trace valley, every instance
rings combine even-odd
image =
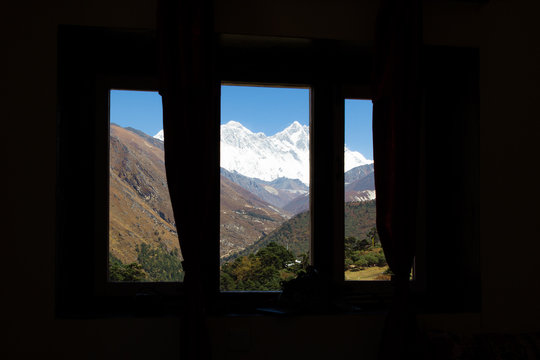
[[[309,251],[310,228],[309,223],[309,187],[308,182],[309,158],[306,154],[309,138],[305,128],[297,123],[271,137],[252,133],[240,124],[234,122],[222,126],[222,160],[229,151],[237,158],[224,162],[229,168],[221,167],[220,204],[220,256],[222,264],[246,255],[256,253],[273,242],[280,245],[297,257]],[[180,262],[182,257],[166,180],[162,131],[153,137],[135,129],[111,124],[110,137],[109,251],[112,263],[120,266],[134,263],[145,266],[144,272],[148,277],[155,265],[148,262],[154,258],[162,264]],[[360,164],[345,172],[346,216],[346,235],[362,237],[374,224],[374,198],[373,163],[359,154],[346,149],[349,165],[355,161]],[[262,157],[254,171],[258,177],[249,176],[241,172],[242,166],[231,168],[234,164],[252,164],[257,155]],[[161,280],[177,278],[166,273]],[[146,281],[158,281],[155,274]],[[291,160],[293,165],[287,164],[287,159]],[[347,223],[357,223],[356,227]]]

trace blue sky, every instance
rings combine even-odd
[[[115,123],[123,127],[129,126],[142,131],[147,134],[153,136],[163,128],[162,115],[162,104],[161,97],[158,92],[148,91],[111,90],[110,95],[110,122]]]
[[[347,99],[345,102],[345,144],[349,149],[357,151],[369,159],[373,159],[372,123],[372,100],[353,100]]]
[[[238,86],[221,86],[221,124],[233,120],[238,121],[253,132],[262,132],[268,135],[272,135],[282,130],[296,120],[305,126],[309,124],[309,89]],[[373,159],[372,130],[371,124],[372,114],[372,100],[345,100],[345,143],[349,149],[360,152],[369,159]]]
[[[290,125],[293,121],[297,121],[303,125],[309,125],[309,89],[291,88],[263,87],[241,86],[221,86],[221,123],[223,124],[233,120],[239,122],[249,129],[254,132],[262,132],[269,136],[273,135]]]
[[[282,130],[296,120],[305,126],[309,124],[309,89],[238,86],[222,86],[221,93],[221,120],[222,124],[231,120],[238,121],[253,132],[262,132],[268,135],[272,135]],[[152,136],[162,129],[162,110],[161,97],[157,92],[141,91],[111,90],[110,99],[110,121],[124,127],[131,126]],[[372,112],[372,104],[370,100],[345,100],[345,143],[349,149],[360,152],[369,159],[373,159],[371,122]]]

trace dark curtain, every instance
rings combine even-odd
[[[209,255],[207,250],[213,248],[207,244],[214,241],[212,230],[213,209],[209,205],[216,194],[212,192],[215,175],[213,171],[218,168],[219,147],[219,84],[215,76],[215,55],[212,2],[205,0],[159,0],[158,5],[158,30],[160,93],[162,97],[163,111],[165,158],[167,179],[183,258],[183,267],[185,274],[184,285],[186,301],[181,327],[181,356],[187,359],[210,359],[210,353],[205,314],[208,308],[214,284],[210,284],[204,271]]]
[[[414,318],[410,308],[409,277],[415,253],[416,217],[418,191],[419,151],[419,125],[421,113],[420,90],[421,14],[421,0],[382,0],[377,21],[374,70],[373,127],[375,176],[377,215],[377,228],[387,261],[393,274],[394,298],[385,326],[379,355],[380,359],[399,359],[406,358],[410,351],[414,332]]]

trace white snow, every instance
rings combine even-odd
[[[164,133],[163,129],[161,130],[155,135],[153,137],[159,140],[164,141]]]
[[[296,189],[298,190],[290,189],[282,189],[282,191],[287,192],[292,194],[296,194],[301,195],[308,193],[308,191],[304,190]]]
[[[232,120],[225,124],[221,125],[221,166],[229,171],[236,171],[245,176],[270,181],[283,177],[291,179],[298,179],[309,186],[309,127],[296,121],[281,131],[269,137],[262,132],[254,133],[238,122]],[[345,171],[361,165],[374,163],[366,158],[360,153],[350,150],[345,146]],[[163,129],[153,137],[163,141]]]
[[[372,164],[374,160],[370,160],[366,159],[360,152],[350,150],[345,146],[344,170],[346,172],[356,167],[361,165]]]
[[[376,197],[376,191],[374,190],[364,190],[353,196],[353,200],[356,201],[365,201],[374,200]]]
[[[236,171],[243,175],[269,181],[282,177],[293,179],[298,179],[307,185],[309,184],[309,127],[295,121],[282,131],[270,136],[260,133],[254,133],[236,121],[231,121],[221,126],[221,166],[230,171]],[[369,164],[374,161],[365,158],[362,154],[345,148],[345,171],[361,165]]]
[[[243,175],[269,181],[282,177],[293,179],[298,179],[307,184],[309,183],[309,130],[307,126],[303,126],[296,121],[282,131],[270,136],[260,133],[255,134],[237,122],[231,121],[221,126],[221,166],[230,171],[236,171]]]
[[[279,192],[274,188],[270,186],[266,185],[263,186],[265,190],[274,195],[279,195]]]

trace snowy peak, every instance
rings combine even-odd
[[[305,135],[308,135],[309,131],[309,127],[306,125],[301,125],[298,121],[294,121],[294,122],[282,131],[281,133],[292,134],[290,135],[298,133]]]
[[[299,122],[295,121],[282,131],[272,136],[271,138],[288,144],[299,150],[303,151],[305,150],[309,151],[309,127],[305,125],[301,125]]]
[[[283,130],[271,136],[267,136],[263,133],[254,133],[236,121],[231,121],[221,126],[221,166],[230,171],[235,171],[242,175],[267,181],[272,181],[279,178],[298,179],[308,186],[309,182],[309,127],[295,121]],[[373,161],[366,159],[362,154],[345,148],[345,171],[361,165],[371,164]]]
[[[156,134],[152,137],[159,140],[164,141],[164,133],[163,129],[161,130]]]
[[[221,166],[230,171],[235,171],[245,176],[267,181],[271,181],[281,177],[292,179],[298,179],[305,184],[309,184],[309,141],[308,128],[295,121],[281,132],[271,136],[261,133],[254,133],[236,121],[231,121],[221,126]]]
[[[301,139],[299,138],[308,139],[309,137],[309,127],[306,125],[301,125],[299,122],[295,121],[282,131],[281,131],[271,137],[282,139]]]
[[[372,164],[374,160],[369,160],[365,158],[362,154],[356,151],[352,151],[346,147],[345,148],[344,160],[345,172],[346,172],[358,166]]]
[[[309,186],[309,127],[295,121],[281,131],[269,137],[262,132],[254,133],[239,122],[233,120],[221,125],[221,167],[232,172],[237,172],[242,175],[267,181],[272,181],[280,178],[297,179]],[[358,166],[374,163],[366,158],[361,153],[345,148],[345,172]],[[162,141],[164,140],[163,129],[153,137]]]
[[[228,132],[232,132],[239,131],[243,133],[246,133],[253,134],[250,130],[243,125],[241,124],[237,121],[232,120],[227,123],[222,125],[221,126],[221,131],[223,134],[223,131]]]
[[[231,120],[227,123],[222,126],[235,127],[246,129],[241,123],[233,120]]]
[[[242,149],[248,148],[250,142],[255,141],[260,137],[258,134],[255,134],[238,122],[234,121],[229,121],[227,124],[221,125],[221,143],[225,142],[231,146]]]

